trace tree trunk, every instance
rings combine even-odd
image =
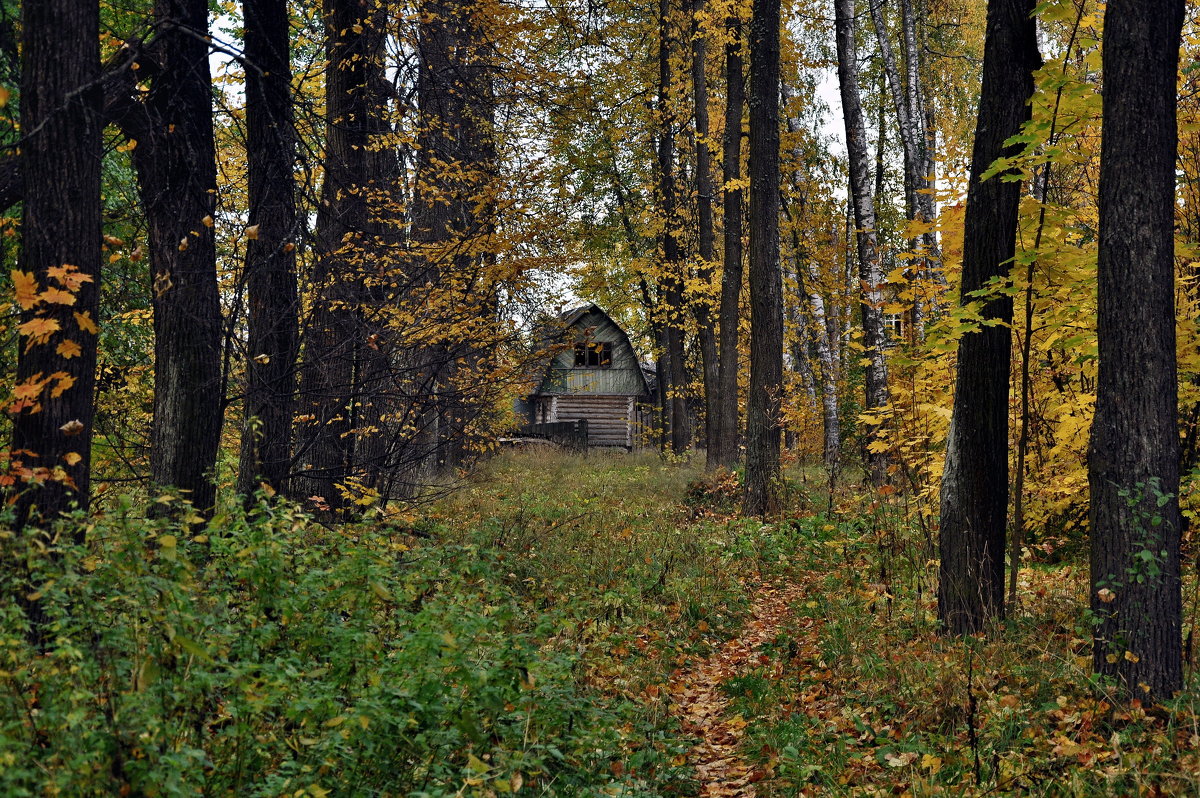
[[[731,467],[738,461],[739,413],[738,393],[739,335],[739,303],[743,274],[742,255],[742,190],[736,186],[741,176],[742,119],[744,106],[744,82],[741,50],[742,46],[741,21],[734,13],[726,21],[729,40],[726,46],[725,63],[727,92],[724,124],[723,161],[723,265],[720,302],[718,391],[714,411],[716,415],[715,453],[713,459],[718,466]]]
[[[47,0],[22,4],[23,48],[20,113],[23,167],[38,178],[27,185],[22,212],[22,244],[18,270],[28,289],[17,288],[21,325],[41,325],[46,334],[23,333],[19,345],[16,386],[37,389],[33,394],[18,392],[18,401],[8,408],[13,420],[12,473],[21,480],[15,502],[16,526],[49,524],[73,506],[87,510],[95,399],[98,306],[101,265],[101,91],[95,86],[100,72],[98,4],[72,0]],[[62,299],[46,296],[57,289]]]
[[[779,153],[780,141],[780,0],[754,0],[751,31],[750,130],[750,234],[751,366],[747,428],[746,487],[743,508],[746,515],[767,515],[779,511],[780,453],[780,407],[783,373],[783,316],[779,245],[780,181]]]
[[[246,242],[246,277],[249,305],[246,417],[237,487],[242,494],[250,493],[260,479],[274,490],[285,493],[291,465],[291,444],[299,325],[295,243],[298,232],[294,175],[296,143],[292,112],[289,14],[286,0],[245,0],[246,109],[249,222],[258,235]]]
[[[705,8],[705,0],[692,0],[692,80],[694,99],[695,134],[694,141],[695,154],[699,267],[697,277],[704,290],[711,284],[715,249],[712,203],[714,193],[709,136],[708,90],[705,69],[707,57],[707,33],[700,24]],[[704,389],[706,468],[712,470],[720,465],[715,422],[719,375],[717,336],[714,326],[711,301],[706,291],[694,304]]]
[[[923,196],[917,190],[929,190],[924,171],[926,167],[924,144],[925,136],[923,112],[920,107],[921,96],[919,84],[911,84],[917,77],[911,68],[915,66],[915,53],[910,53],[908,78],[910,82],[907,93],[901,79],[882,9],[882,0],[868,0],[887,84],[890,91],[902,148],[903,178],[907,219],[914,221],[928,221],[924,214]],[[915,341],[923,341],[925,309],[919,283],[912,309],[912,317]],[[909,250],[916,254],[925,238],[921,235],[909,240]],[[927,269],[922,265],[910,272],[909,276],[919,281],[923,280]]]
[[[859,88],[857,56],[855,46],[855,17],[854,0],[835,0],[835,19],[839,81],[846,132],[851,196],[857,245],[864,355],[869,362],[865,370],[865,410],[872,411],[884,409],[889,399],[885,353],[886,338],[882,308],[883,268],[878,246],[874,200],[872,193],[865,124]],[[867,432],[868,462],[872,480],[881,485],[886,479],[887,456],[885,452],[872,450],[872,445],[880,440],[878,425],[869,425]]]
[[[487,404],[479,369],[488,361],[486,342],[462,340],[463,321],[472,325],[477,335],[489,335],[496,310],[496,286],[488,271],[494,257],[485,251],[493,224],[495,149],[493,134],[495,103],[480,11],[474,4],[460,0],[434,0],[424,5],[420,36],[420,75],[418,82],[420,121],[417,210],[414,215],[413,240],[423,252],[417,255],[434,288],[434,301],[426,308],[443,334],[436,355],[428,361],[437,391],[433,402],[438,426],[437,457],[439,470],[452,474],[469,456],[474,426]]]
[[[1110,0],[1105,13],[1103,127],[1099,189],[1098,333],[1099,363],[1096,407],[1089,454],[1092,610],[1100,622],[1095,628],[1094,665],[1096,672],[1117,677],[1133,696],[1165,700],[1182,688],[1180,567],[1179,456],[1174,295],[1174,226],[1177,138],[1176,118],[1178,57],[1184,8],[1183,0]]]
[[[813,258],[804,257],[803,266],[797,261],[797,281],[801,290],[807,295],[812,320],[813,334],[820,370],[821,404],[823,424],[823,460],[832,485],[836,480],[840,465],[840,453],[841,439],[838,409],[837,368],[834,346],[836,342],[831,341],[829,321],[824,296],[821,291],[821,278],[819,265]]]
[[[216,196],[216,173],[206,0],[155,0],[155,20],[161,32],[155,43],[158,65],[145,100],[147,126],[132,153],[148,222],[155,336],[155,388],[150,460],[153,484],[178,488],[202,514],[211,510],[215,500],[214,472],[223,416],[222,353],[222,320],[218,297],[213,221]]]
[[[900,77],[886,22],[883,15],[882,0],[868,0],[872,21],[880,51],[884,74],[891,97],[902,147],[905,197],[910,219],[915,218],[917,184],[923,156],[919,153],[919,141],[924,132],[918,133],[914,126],[914,109],[909,107],[913,95],[906,93]]]
[[[1004,564],[1008,495],[1008,418],[1012,301],[1007,294],[990,299],[981,310],[985,325],[963,336],[959,344],[954,402],[941,494],[939,617],[947,633],[964,634],[980,631],[990,619],[1004,617]],[[1015,250],[1021,183],[995,177],[982,181],[982,176],[995,160],[1011,151],[1003,142],[1018,133],[1029,116],[1028,102],[1034,87],[1032,74],[1039,64],[1032,0],[991,0],[988,9],[982,85],[970,175],[964,231],[961,305],[974,301],[971,295],[996,278],[1006,280]]]
[[[665,316],[663,321],[666,369],[664,414],[669,428],[669,450],[677,455],[686,451],[690,441],[685,385],[686,375],[684,356],[682,261],[679,245],[674,230],[676,223],[676,191],[674,175],[674,122],[670,104],[671,69],[670,0],[660,0],[658,116],[659,120],[658,156],[660,213],[663,226],[661,237],[662,259],[661,287]]]
[[[373,100],[374,72],[379,69],[383,42],[380,15],[351,0],[325,0],[323,10],[327,34],[326,105],[327,130],[323,180],[316,230],[317,260],[312,273],[316,298],[304,348],[300,390],[305,424],[299,429],[296,458],[301,467],[292,492],[298,497],[318,496],[331,513],[345,508],[344,498],[337,487],[355,472],[354,412],[360,401],[357,367],[366,344],[360,318],[362,253],[368,247],[371,217],[369,202],[375,176],[370,149],[372,137],[380,131]]]
[[[838,409],[838,374],[836,358],[834,354],[837,342],[834,337],[836,325],[827,313],[825,299],[821,289],[820,265],[803,251],[799,227],[804,221],[799,213],[792,221],[791,230],[793,249],[796,254],[796,281],[798,289],[807,297],[812,323],[812,335],[820,368],[819,373],[813,375],[814,392],[820,382],[820,400],[823,428],[823,460],[832,486],[836,481],[840,465],[841,436]],[[787,120],[788,133],[799,134],[802,128],[800,120],[789,116]],[[795,95],[791,87],[784,83],[782,95],[785,105]],[[791,175],[793,190],[800,191],[802,178],[798,171]],[[836,252],[838,237],[835,229],[831,242]],[[795,163],[803,163],[800,152],[794,153]]]

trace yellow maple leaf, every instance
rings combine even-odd
[[[30,339],[31,344],[45,343],[51,335],[61,329],[60,323],[54,319],[43,317],[37,317],[17,326],[20,334]]]
[[[63,455],[63,459],[69,466],[73,466],[77,464],[82,460],[82,456],[76,452],[69,452]]]
[[[60,288],[50,287],[45,290],[39,295],[39,299],[50,304],[74,305],[76,301],[76,297],[74,293]]]
[[[60,266],[50,267],[47,271],[48,276],[57,281],[69,291],[75,292],[85,283],[94,281],[94,277],[79,270],[79,268],[71,264],[64,264]]]
[[[66,339],[59,344],[56,349],[57,354],[66,359],[68,359],[82,355],[82,350],[78,343],[70,339]]]
[[[75,378],[65,372],[59,371],[50,376],[57,381],[55,385],[50,392],[51,398],[56,398],[60,396],[75,384]]]
[[[24,399],[32,399],[37,397],[41,393],[48,381],[48,379],[43,378],[43,373],[39,372],[25,382],[15,385],[13,390],[14,396],[17,400]]]
[[[77,324],[82,331],[93,334],[97,334],[99,329],[91,317],[90,312],[84,312],[76,312],[73,314]]]
[[[21,308],[27,310],[31,309],[39,302],[38,291],[38,284],[33,274],[13,269],[10,274],[16,290],[16,299]]]

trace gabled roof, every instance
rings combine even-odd
[[[641,366],[641,358],[624,328],[613,319],[605,310],[594,302],[574,308],[562,311],[552,322],[544,327],[540,336],[545,343],[559,342],[566,337],[570,329],[574,327],[584,318],[594,312],[601,315],[618,331],[622,341],[633,355],[635,361]],[[642,367],[637,370],[643,386],[644,393],[648,394],[652,393],[651,386]],[[546,365],[548,370],[553,360],[552,356]]]

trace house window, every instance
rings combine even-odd
[[[895,344],[904,341],[904,316],[901,314],[885,314],[883,319],[885,330],[889,344]]]
[[[612,366],[612,342],[584,341],[575,344],[574,355],[574,367],[579,368],[608,368]]]

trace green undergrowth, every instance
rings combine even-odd
[[[989,634],[955,641],[936,634],[936,568],[926,535],[865,501],[847,501],[833,517],[814,516],[811,523],[828,535],[821,544],[798,549],[796,565],[806,587],[790,622],[764,650],[767,657],[758,667],[724,683],[735,711],[750,721],[744,750],[767,777],[758,786],[758,795],[1045,795],[1049,796],[1192,795],[1200,793],[1200,704],[1194,672],[1188,690],[1165,708],[1121,701],[1090,675],[1090,631],[1085,622],[1086,562],[1024,568],[1020,576],[1020,610]]]
[[[783,573],[798,543],[786,525],[769,527],[723,515],[710,497],[684,501],[696,470],[646,457],[522,455],[497,457],[470,485],[410,519],[326,528],[284,504],[224,508],[200,535],[183,522],[147,518],[147,509],[126,499],[87,523],[85,545],[71,542],[82,522],[65,526],[53,537],[0,530],[0,578],[21,600],[0,605],[0,795],[327,795],[492,796],[512,793],[563,796],[651,796],[695,793],[683,755],[689,745],[666,712],[662,687],[675,663],[737,629],[755,584]],[[31,614],[40,614],[41,641],[30,633]]]

